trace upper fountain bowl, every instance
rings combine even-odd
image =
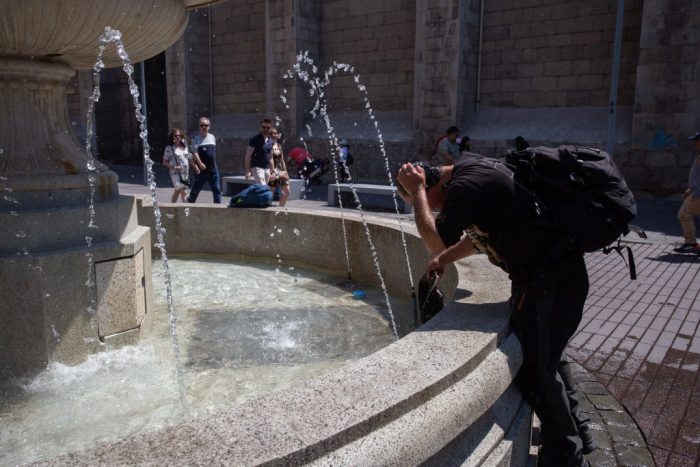
[[[107,26],[120,31],[132,62],[138,62],[152,57],[171,46],[182,34],[187,24],[187,10],[214,2],[201,0],[55,0],[48,2],[44,0],[0,0],[0,4],[3,15],[0,30],[0,56],[59,62],[65,63],[76,69],[90,69],[95,63],[97,37],[101,36]],[[106,67],[118,66],[122,64],[114,49],[108,46],[103,59]]]

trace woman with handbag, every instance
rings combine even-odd
[[[174,187],[174,192],[171,198],[171,202],[176,203],[179,196],[184,203],[186,196],[186,191],[190,184],[189,179],[189,162],[192,158],[184,133],[179,128],[173,128],[169,134],[169,142],[165,149],[163,159],[163,165],[168,167],[170,176]],[[194,172],[199,173],[197,165],[193,163]]]
[[[282,150],[282,143],[281,134],[278,133],[277,129],[273,127],[270,131],[270,136],[272,159],[273,163],[271,167],[271,172],[269,184],[272,190],[279,187],[279,206],[284,207],[288,198],[290,193],[289,178]]]

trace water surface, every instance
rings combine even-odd
[[[357,286],[332,275],[286,266],[196,257],[169,259],[180,340],[186,396],[192,417],[211,413],[322,374],[345,363],[365,356],[394,341],[383,291],[363,288],[368,293],[363,300],[354,299],[352,292]],[[179,400],[163,279],[159,262],[153,262],[154,305],[143,326],[144,336],[138,345],[105,350],[72,367],[56,363],[34,378],[14,381],[0,392],[0,465],[11,465],[43,459],[144,432],[152,431],[184,421]],[[410,304],[392,299],[392,307],[400,309]]]

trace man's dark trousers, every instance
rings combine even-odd
[[[217,204],[221,203],[221,197],[220,178],[217,165],[215,165],[210,168],[203,170],[198,174],[196,174],[195,179],[190,191],[187,201],[191,203],[195,202],[204,184],[208,182],[212,190],[213,198],[213,202]]]
[[[564,385],[558,370],[565,347],[579,325],[589,285],[585,263],[581,254],[573,254],[524,278],[514,278],[512,289],[512,311],[511,324],[523,347],[524,361],[517,378],[518,383],[541,421],[542,456],[538,463],[549,466],[577,467],[585,464],[581,450],[582,446]]]

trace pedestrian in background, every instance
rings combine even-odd
[[[694,221],[694,217],[700,214],[700,132],[689,138],[693,150],[699,152],[694,159],[689,175],[688,187],[683,194],[683,202],[678,212],[677,216],[682,228],[684,240],[684,244],[673,250],[678,253],[693,253],[700,254],[700,248],[697,242],[696,229]]]
[[[163,159],[163,164],[168,168],[170,177],[174,187],[174,192],[171,198],[171,202],[176,203],[179,197],[185,202],[187,188],[189,187],[189,161],[193,158],[188,148],[186,139],[183,132],[178,128],[173,128],[169,134],[168,143],[165,149]],[[198,164],[192,164],[196,174],[200,172]]]
[[[192,139],[191,150],[194,163],[199,167],[200,171],[196,176],[189,195],[187,201],[191,203],[195,202],[204,184],[208,182],[211,188],[213,197],[213,202],[217,204],[221,204],[221,194],[219,170],[216,161],[216,140],[214,135],[209,133],[210,127],[210,120],[204,116],[199,119],[199,131]]]

